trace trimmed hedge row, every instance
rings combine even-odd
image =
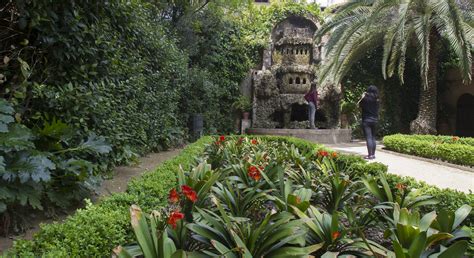
[[[176,185],[175,171],[181,166],[185,169],[194,164],[195,160],[204,150],[205,145],[213,141],[212,137],[203,137],[195,143],[186,147],[179,155],[172,159],[166,161],[153,171],[133,180],[128,185],[127,193],[115,193],[96,204],[89,204],[83,209],[78,210],[75,214],[69,217],[62,223],[43,224],[41,230],[37,233],[32,241],[21,240],[15,242],[8,256],[31,257],[43,256],[52,257],[110,257],[111,251],[115,246],[132,241],[134,237],[130,226],[129,207],[133,204],[137,204],[146,212],[163,205],[167,202],[168,190]]]
[[[406,135],[397,134],[397,135],[384,136],[383,143],[387,149],[398,152],[434,159],[438,159],[456,164],[470,166],[474,166],[474,146],[468,144],[452,143],[454,141],[444,143],[440,140],[438,141],[427,140],[431,137],[422,138],[425,136],[417,136],[413,137]],[[470,138],[462,138],[466,140]]]
[[[129,225],[129,208],[131,204],[137,204],[146,212],[166,204],[168,191],[176,185],[175,171],[181,166],[185,169],[196,164],[196,160],[202,155],[206,144],[211,143],[215,138],[207,136],[190,145],[176,157],[165,162],[152,172],[146,173],[142,177],[132,180],[128,185],[127,193],[115,193],[96,204],[88,204],[86,208],[79,210],[64,222],[43,225],[32,241],[21,240],[16,242],[8,255],[24,257],[40,256],[55,257],[108,257],[115,246],[128,242],[132,242],[134,238]],[[474,195],[450,190],[443,190],[417,182],[410,178],[402,178],[395,175],[388,175],[389,181],[392,186],[402,182],[409,188],[421,189],[422,193],[432,195],[441,200],[435,209],[446,208],[454,210],[464,204],[474,205]],[[387,171],[387,167],[379,163],[368,163],[360,157],[352,155],[340,154],[336,160],[340,164],[345,164],[358,173],[371,174]],[[311,153],[321,149],[332,151],[322,145],[291,137],[266,136],[261,138],[295,145],[302,153],[307,152]],[[468,219],[472,221],[472,216]]]
[[[435,142],[442,143],[458,144],[474,146],[474,138],[470,137],[459,137],[455,136],[437,135],[412,135],[396,134],[394,135],[401,136],[407,138],[425,141]]]

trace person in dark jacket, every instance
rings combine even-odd
[[[308,103],[308,114],[309,118],[310,126],[311,129],[315,129],[315,115],[317,107],[318,94],[317,92],[316,85],[315,83],[311,83],[311,87],[309,91],[305,94],[304,98]]]
[[[358,103],[362,111],[362,125],[367,144],[368,154],[369,155],[364,158],[369,159],[375,159],[376,142],[375,137],[376,131],[375,131],[378,120],[379,104],[378,94],[378,90],[376,86],[370,85],[367,90],[362,96]]]

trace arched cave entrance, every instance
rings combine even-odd
[[[301,122],[299,121],[304,121],[308,120],[308,105],[306,104],[300,104],[296,103],[291,105],[291,110],[290,121],[296,121]]]
[[[467,93],[460,96],[457,103],[456,129],[456,135],[460,136],[469,137],[474,137],[474,96]]]

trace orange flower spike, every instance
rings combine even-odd
[[[252,139],[251,142],[251,144],[256,145],[258,144],[258,141],[256,139]]]
[[[197,201],[198,198],[196,192],[190,187],[186,185],[183,185],[181,188],[181,189],[183,193],[186,197],[189,200],[193,202],[193,203]]]
[[[174,188],[170,190],[168,198],[171,203],[177,203],[179,200],[179,195],[175,188]]]
[[[257,181],[260,180],[261,176],[261,174],[257,167],[256,167],[252,165],[248,169],[248,176],[253,179]]]
[[[404,190],[405,188],[406,190],[406,185],[405,185],[401,183],[397,183],[396,186],[396,188],[400,191]]]
[[[459,137],[455,136],[452,137],[453,141],[458,141],[459,139]]]
[[[339,235],[341,235],[339,231],[335,231],[337,232],[332,233],[332,239],[335,240],[341,236]]]
[[[184,218],[184,214],[177,211],[173,211],[170,215],[167,221],[168,224],[174,229],[176,228],[177,224],[178,221]]]
[[[338,157],[338,153],[336,152],[332,152],[331,156],[333,157],[331,158],[337,158]]]

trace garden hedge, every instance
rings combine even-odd
[[[401,134],[394,134],[396,135],[385,136],[383,139],[383,143],[387,149],[398,152],[433,159],[438,159],[456,164],[468,166],[474,166],[474,138],[463,138],[452,136],[405,135]]]
[[[177,185],[175,173],[181,165],[185,170],[195,164],[203,152],[206,145],[214,141],[214,137],[206,136],[185,148],[178,156],[165,162],[153,171],[131,181],[126,193],[116,193],[102,200],[97,204],[89,204],[83,209],[79,210],[73,215],[69,217],[62,223],[55,223],[43,225],[32,241],[22,240],[16,241],[13,247],[8,255],[24,257],[38,256],[65,257],[109,257],[112,249],[117,245],[133,241],[133,236],[129,223],[129,206],[136,203],[146,212],[161,206],[167,202],[168,190]],[[454,211],[463,204],[474,205],[474,195],[450,190],[443,190],[417,182],[410,178],[402,178],[391,174],[388,178],[392,186],[398,183],[403,183],[409,188],[418,188],[425,194],[430,194],[441,200],[435,209],[446,208]],[[386,172],[387,167],[379,163],[368,163],[360,157],[352,155],[339,154],[336,161],[344,163],[361,173],[373,173]],[[290,137],[267,136],[262,138],[291,144],[300,149],[301,153],[308,152],[312,153],[322,149],[330,150],[321,145],[312,143],[307,141]],[[472,215],[468,220],[472,221]]]

